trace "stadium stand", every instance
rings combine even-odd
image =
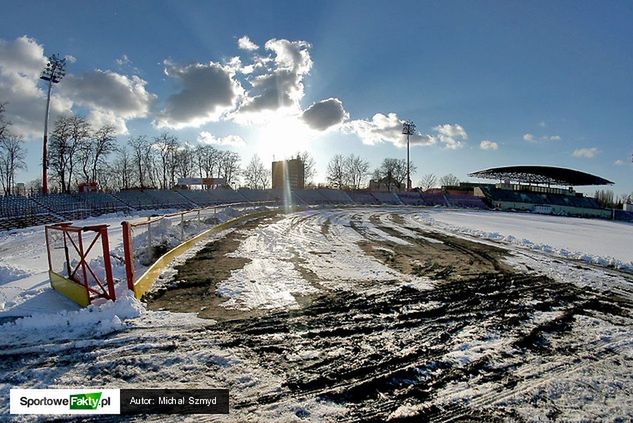
[[[28,198],[19,196],[4,196],[0,198],[0,230],[6,230],[44,224],[53,223],[62,220],[61,216],[56,216],[44,207]]]
[[[421,206],[425,205],[422,196],[419,192],[413,191],[411,192],[407,192],[399,193],[398,196],[403,204],[407,205],[416,206]]]
[[[320,190],[294,190],[293,193],[294,197],[301,200],[302,203],[308,205],[319,205],[330,204],[330,202],[325,196],[321,194]]]
[[[242,189],[237,190],[246,200],[250,202],[273,201],[279,201],[282,195],[276,191],[272,190],[260,190]]]
[[[389,192],[381,192],[377,191],[371,193],[378,201],[381,204],[386,204],[399,205],[403,204],[399,197],[395,193]]]
[[[145,193],[153,198],[156,203],[161,205],[161,208],[168,208],[181,209],[192,208],[196,206],[195,204],[190,201],[185,197],[176,191],[164,190],[149,190]]]
[[[368,191],[346,191],[348,195],[354,203],[361,204],[376,205],[380,204],[379,200],[375,197]]]
[[[449,207],[466,208],[487,209],[488,207],[481,198],[471,195],[445,194],[444,197]]]
[[[340,190],[328,189],[319,189],[319,191],[323,197],[325,197],[327,201],[331,204],[352,204],[353,202],[349,195],[344,191]]]
[[[421,198],[424,206],[433,207],[440,206],[447,207],[449,206],[445,195],[441,193],[422,193]]]
[[[132,210],[130,206],[127,205],[112,195],[107,193],[85,192],[87,193],[81,193],[73,194],[73,197],[79,202],[85,204],[86,207],[90,209],[90,213],[92,216],[96,216],[107,213],[124,212]]]

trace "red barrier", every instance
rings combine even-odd
[[[107,225],[100,225],[80,227],[73,226],[68,222],[45,226],[45,231],[51,284],[55,289],[82,305],[90,304],[95,298],[102,298],[112,300],[116,298],[111,265]],[[88,257],[93,257],[93,261],[101,261],[103,269],[93,269]],[[63,250],[63,256],[59,256],[61,252],[55,250]],[[99,239],[101,252],[97,247]],[[85,293],[81,293],[82,289],[85,289]]]

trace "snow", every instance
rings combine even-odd
[[[347,411],[344,406],[313,398],[288,398],[277,404],[256,403],[256,399],[277,394],[285,381],[275,369],[253,358],[253,351],[219,338],[213,321],[199,319],[190,314],[149,311],[119,284],[118,301],[94,304],[81,309],[49,287],[43,226],[0,233],[0,356],[31,360],[25,370],[12,371],[0,384],[0,396],[5,397],[13,386],[44,387],[85,386],[87,378],[97,386],[125,388],[168,385],[193,387],[228,386],[242,398],[252,399],[254,406],[231,416],[235,421],[246,420],[262,421],[335,420]],[[421,289],[434,289],[434,281],[400,273],[365,252],[358,244],[368,239],[386,244],[372,247],[389,253],[388,243],[402,245],[424,236],[412,229],[441,231],[501,246],[509,251],[507,262],[523,271],[544,274],[558,280],[613,293],[632,300],[632,283],[615,269],[633,270],[633,225],[606,221],[512,213],[463,211],[398,207],[391,208],[315,209],[285,215],[277,221],[244,232],[232,229],[215,234],[211,241],[236,231],[246,235],[232,256],[245,258],[249,261],[218,286],[218,293],[228,299],[222,306],[241,309],[291,309],[299,306],[299,297],[325,290],[355,290],[369,294],[384,290],[388,284],[371,285],[378,281]],[[630,415],[633,406],[630,395],[633,334],[631,326],[596,316],[576,315],[567,338],[577,345],[591,345],[604,354],[599,357],[570,357],[564,354],[544,357],[514,354],[512,343],[520,335],[479,327],[466,327],[447,344],[442,360],[459,369],[487,359],[492,367],[507,368],[517,377],[518,388],[505,396],[503,382],[487,382],[474,378],[471,383],[452,383],[433,392],[439,406],[460,402],[476,408],[510,408],[525,420],[548,420],[552,412],[560,420],[603,420],[615,415]],[[109,223],[115,277],[122,278],[122,241],[120,221],[130,216],[114,215],[88,219],[77,224]],[[288,362],[305,362],[323,355],[348,355],[345,349],[320,350],[310,349],[288,352]],[[198,252],[209,240],[201,241],[164,271],[156,286],[160,289],[176,282],[174,267]],[[415,415],[421,411],[419,404],[403,403],[391,414],[390,420]],[[557,311],[536,312],[523,330],[557,318]],[[157,228],[155,238],[178,242],[173,228]],[[414,307],[409,312],[438,308],[443,304],[431,302]],[[574,345],[556,345],[560,340],[553,336],[548,341],[561,351],[573,350]],[[45,356],[55,353],[69,359],[48,363]],[[191,234],[205,229],[208,225],[191,225]],[[405,222],[399,225],[390,216],[396,212]],[[226,219],[240,212],[231,210],[219,218]],[[377,226],[387,227],[402,236],[389,234]],[[0,413],[6,413],[7,404],[0,404]]]
[[[633,224],[596,219],[588,219],[521,213],[513,213],[486,211],[459,211],[434,209],[418,214],[417,220],[433,227],[455,233],[487,239],[528,249],[597,265],[633,271]]]
[[[44,225],[0,233],[0,322],[9,317],[24,316],[44,312],[54,313],[64,310],[77,310],[77,305],[49,287],[48,263]],[[116,293],[119,295],[126,292],[122,229],[121,224],[122,220],[133,221],[144,220],[149,217],[171,212],[173,210],[146,210],[133,215],[116,213],[74,221],[73,225],[80,226],[103,224],[109,225],[108,234],[112,267]],[[224,222],[253,209],[247,208],[219,208],[217,212],[213,211],[200,222],[195,219],[185,221],[184,230],[185,240],[192,237],[216,224]],[[156,225],[153,229],[153,244],[162,243],[168,248],[176,247],[181,241],[180,219],[177,218],[177,225],[169,224]],[[148,257],[147,248],[135,248],[135,272],[141,275],[153,261]],[[103,274],[103,261],[96,247],[87,258],[91,268],[98,276]],[[147,232],[140,231],[139,236],[133,238],[133,243],[137,246],[147,242]]]
[[[39,340],[58,339],[75,339],[82,338],[89,334],[93,336],[101,336],[122,329],[124,325],[123,321],[138,317],[144,312],[144,308],[140,302],[136,300],[131,292],[128,291],[115,301],[107,301],[100,304],[92,304],[87,307],[71,311],[63,310],[56,313],[34,313],[30,316],[19,318],[12,322],[6,323],[0,326],[0,331],[5,335],[0,341],[0,347],[9,348],[26,341],[31,345]]]
[[[290,309],[299,306],[295,296],[316,293],[319,289],[304,278],[299,267],[313,274],[322,288],[352,290],[361,282],[392,281],[418,289],[430,289],[433,283],[426,278],[402,274],[365,253],[357,243],[367,239],[386,241],[409,246],[408,241],[393,237],[380,230],[368,221],[369,214],[342,210],[310,210],[290,214],[275,223],[255,228],[230,256],[251,259],[243,268],[233,271],[230,278],[218,284],[217,294],[230,299],[222,305],[227,308],[248,309]],[[325,234],[322,229],[329,221],[329,230]],[[368,237],[363,237],[353,226]]]

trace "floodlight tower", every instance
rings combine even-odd
[[[54,54],[50,57],[45,69],[39,78],[48,82],[48,90],[46,107],[45,120],[43,143],[43,162],[42,185],[42,193],[47,195],[48,191],[47,169],[48,165],[47,148],[49,109],[52,86],[55,83],[59,83],[65,75],[66,58],[61,58]]]
[[[415,124],[411,120],[403,122],[403,126],[402,133],[407,135],[407,186],[406,190],[409,191],[411,190],[410,167],[410,161],[409,157],[410,153],[409,154],[410,135],[414,135],[416,128]]]

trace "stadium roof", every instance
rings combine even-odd
[[[509,166],[505,167],[491,168],[471,173],[469,176],[473,177],[491,179],[506,180],[529,183],[570,186],[593,185],[603,185],[612,184],[614,183],[598,176],[571,169],[557,167],[541,166]]]

